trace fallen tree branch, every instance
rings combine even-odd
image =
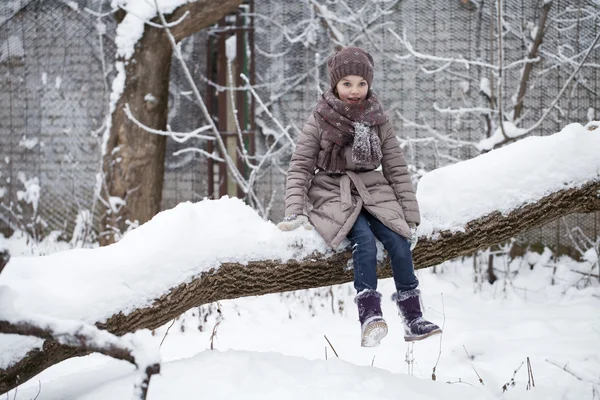
[[[156,299],[151,307],[138,309],[127,315],[119,312],[104,322],[95,323],[97,327],[117,335],[121,335],[144,328],[153,329],[160,327],[192,307],[221,300],[340,284],[353,280],[353,271],[346,267],[352,253],[348,250],[328,257],[318,255],[302,260],[292,260],[285,262],[273,260],[256,261],[243,265],[236,263],[224,263],[218,268],[202,274],[192,281],[173,288],[160,298]],[[552,193],[536,202],[503,214],[496,212],[468,223],[464,232],[439,232],[435,239],[421,238],[413,254],[416,269],[433,266],[456,257],[472,255],[476,251],[508,240],[532,228],[546,224],[564,215],[600,211],[600,178],[579,188],[567,189]],[[42,350],[33,350],[22,359],[4,370],[0,370],[0,393],[10,390],[19,383],[29,379],[50,366],[70,357],[84,355],[88,350],[63,346],[51,340],[47,340]],[[383,261],[378,276],[384,278],[393,276],[388,260]]]
[[[141,371],[141,377],[136,385],[136,398],[142,400],[146,399],[150,379],[152,375],[160,373],[160,363],[141,364],[135,358],[133,349],[122,343],[123,339],[115,336],[105,331],[101,331],[94,327],[82,324],[74,329],[71,328],[72,324],[67,325],[68,328],[54,328],[49,326],[42,326],[30,321],[22,321],[16,322],[4,320],[0,320],[0,333],[37,337],[45,340],[43,354],[47,349],[46,344],[58,350],[59,354],[67,354],[71,356],[82,355],[95,352],[120,360],[126,361],[136,366]],[[52,349],[48,349],[50,354],[56,353]],[[32,358],[38,358],[38,352]]]

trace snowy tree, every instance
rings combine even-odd
[[[115,15],[119,23],[116,39],[118,51],[116,64],[117,74],[112,86],[110,114],[103,145],[104,167],[99,189],[105,211],[100,228],[100,243],[107,244],[114,242],[124,231],[150,220],[160,209],[163,180],[166,136],[151,134],[133,122],[126,114],[126,104],[133,115],[146,126],[162,131],[166,130],[168,105],[169,74],[173,49],[164,28],[156,15],[156,3],[121,0],[117,2],[121,8]],[[228,0],[220,1],[201,0],[187,4],[183,1],[177,2],[158,2],[160,11],[169,14],[167,19],[174,38],[178,41],[216,22],[239,5],[242,0]]]

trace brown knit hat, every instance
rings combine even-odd
[[[327,61],[331,87],[334,88],[339,81],[344,77],[349,75],[362,76],[371,88],[373,77],[373,72],[374,62],[372,56],[367,52],[357,47],[346,47],[329,57]]]

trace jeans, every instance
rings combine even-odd
[[[377,254],[376,239],[383,243],[390,259],[396,290],[400,292],[415,289],[419,283],[415,275],[409,241],[387,227],[375,217],[363,209],[359,215],[357,220],[347,236],[352,245],[353,252],[354,286],[358,293],[366,289],[377,290]]]

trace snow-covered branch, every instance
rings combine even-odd
[[[120,360],[126,361],[136,366],[139,372],[134,392],[134,399],[145,400],[147,395],[149,383],[152,375],[160,373],[160,353],[152,347],[147,346],[130,334],[119,337],[105,330],[101,330],[91,325],[82,322],[59,319],[33,314],[24,314],[14,309],[12,304],[18,295],[8,287],[2,286],[0,290],[0,333],[25,336],[31,336],[46,340],[44,348],[52,348],[51,343],[62,346],[61,348],[70,351],[73,355],[95,352]],[[11,379],[12,375],[8,373],[6,379]]]
[[[128,103],[125,104],[124,111],[126,115],[134,124],[147,132],[154,134],[166,136],[170,137],[178,143],[183,143],[193,138],[204,140],[214,141],[216,139],[213,136],[201,135],[202,132],[205,132],[211,129],[211,125],[206,125],[189,132],[174,132],[169,130],[165,131],[152,128],[142,123],[133,115],[131,111]]]

